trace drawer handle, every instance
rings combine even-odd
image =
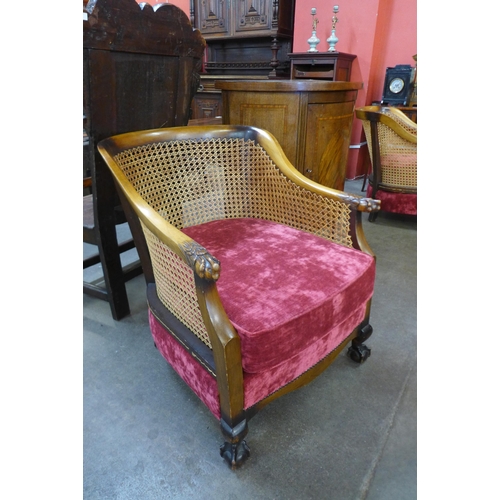
[[[312,169],[306,169],[306,173],[312,173]]]

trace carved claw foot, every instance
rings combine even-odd
[[[371,351],[366,345],[362,344],[352,345],[348,350],[348,354],[352,360],[360,364],[364,362],[371,355]]]
[[[225,442],[220,448],[220,456],[230,465],[233,470],[242,465],[250,455],[250,451],[244,439],[243,439],[248,432],[248,427],[246,419],[242,419],[239,423],[233,426],[229,424],[222,418],[220,419],[221,429],[224,436]]]
[[[238,443],[233,444],[226,441],[220,448],[220,454],[223,459],[234,469],[242,465],[250,455],[250,450],[244,439]]]

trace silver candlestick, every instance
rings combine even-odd
[[[331,35],[327,40],[328,45],[329,43],[329,47],[328,52],[334,52],[336,51],[335,46],[338,41],[338,39],[336,36],[335,30],[338,19],[336,15],[339,11],[339,7],[334,5],[333,10],[334,15],[332,19],[332,28]]]
[[[320,40],[316,35],[316,30],[317,24],[319,21],[316,17],[315,19],[316,12],[316,8],[312,8],[311,10],[311,14],[313,18],[312,29],[312,35],[307,41],[310,46],[310,48],[307,52],[318,52],[317,48],[316,48],[320,41]]]

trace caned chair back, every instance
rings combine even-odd
[[[368,106],[356,110],[356,115],[361,120],[367,140],[368,148],[373,168],[373,184],[378,188],[399,192],[416,192],[417,186],[417,124],[412,121],[398,109],[388,107]]]

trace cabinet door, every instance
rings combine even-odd
[[[221,116],[221,110],[222,98],[220,94],[212,93],[197,93],[193,99],[192,114],[193,119],[209,118],[213,118]]]
[[[213,34],[222,35],[230,35],[229,10],[229,1],[213,0],[196,0],[196,27],[200,30],[203,35],[209,35]]]
[[[300,93],[250,92],[223,92],[223,123],[235,125],[240,124],[254,126],[268,131],[275,136],[290,162],[296,167],[298,138],[299,130],[297,124],[300,106]]]
[[[256,32],[272,29],[273,13],[273,4],[276,4],[275,8],[277,17],[277,2],[273,2],[272,0],[237,0],[235,27],[235,33]]]
[[[326,186],[340,190],[344,190],[345,173],[349,149],[351,130],[353,119],[353,102],[341,102],[337,103],[314,103],[308,105],[304,165],[304,174],[314,181]]]

